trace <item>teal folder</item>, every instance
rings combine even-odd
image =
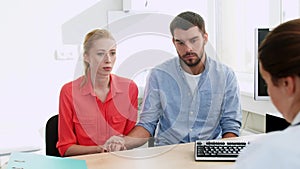
[[[85,160],[81,160],[69,158],[65,158],[59,157],[47,156],[33,153],[29,153],[13,152],[10,157],[7,165],[7,169],[87,169],[87,168]]]

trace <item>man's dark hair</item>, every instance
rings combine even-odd
[[[202,17],[198,14],[190,11],[186,11],[181,13],[174,18],[170,24],[170,31],[173,37],[174,35],[174,30],[177,28],[185,30],[187,30],[192,27],[195,26],[197,26],[202,33],[206,33],[205,27],[205,23]]]

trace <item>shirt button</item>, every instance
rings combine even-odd
[[[190,112],[190,115],[193,115],[193,112]]]
[[[193,129],[189,129],[191,133],[193,130]]]

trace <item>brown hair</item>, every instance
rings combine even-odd
[[[273,84],[277,86],[278,79],[284,77],[296,75],[296,76],[300,76],[300,19],[296,19],[284,23],[280,25],[270,32],[263,41],[260,46],[258,52],[258,58],[261,64],[266,71],[270,73],[272,80]]]
[[[206,33],[205,27],[205,23],[202,17],[198,14],[190,11],[186,11],[179,14],[174,18],[170,24],[170,31],[173,37],[174,35],[174,30],[177,28],[184,29],[182,30],[187,30],[192,27],[195,26],[197,26],[202,33]]]
[[[112,36],[110,32],[104,29],[95,29],[86,34],[86,35],[84,39],[83,46],[83,54],[88,54],[88,52],[92,46],[94,41],[99,39],[106,38],[110,39],[115,40],[113,36]],[[84,78],[81,84],[82,87],[85,83],[86,83],[88,75],[89,69],[89,63],[85,61],[84,62]]]

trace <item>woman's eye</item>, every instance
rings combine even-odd
[[[112,56],[115,56],[116,54],[115,50],[114,52],[110,52],[111,57]]]
[[[97,53],[97,55],[102,57],[103,55],[104,57],[105,53]]]

